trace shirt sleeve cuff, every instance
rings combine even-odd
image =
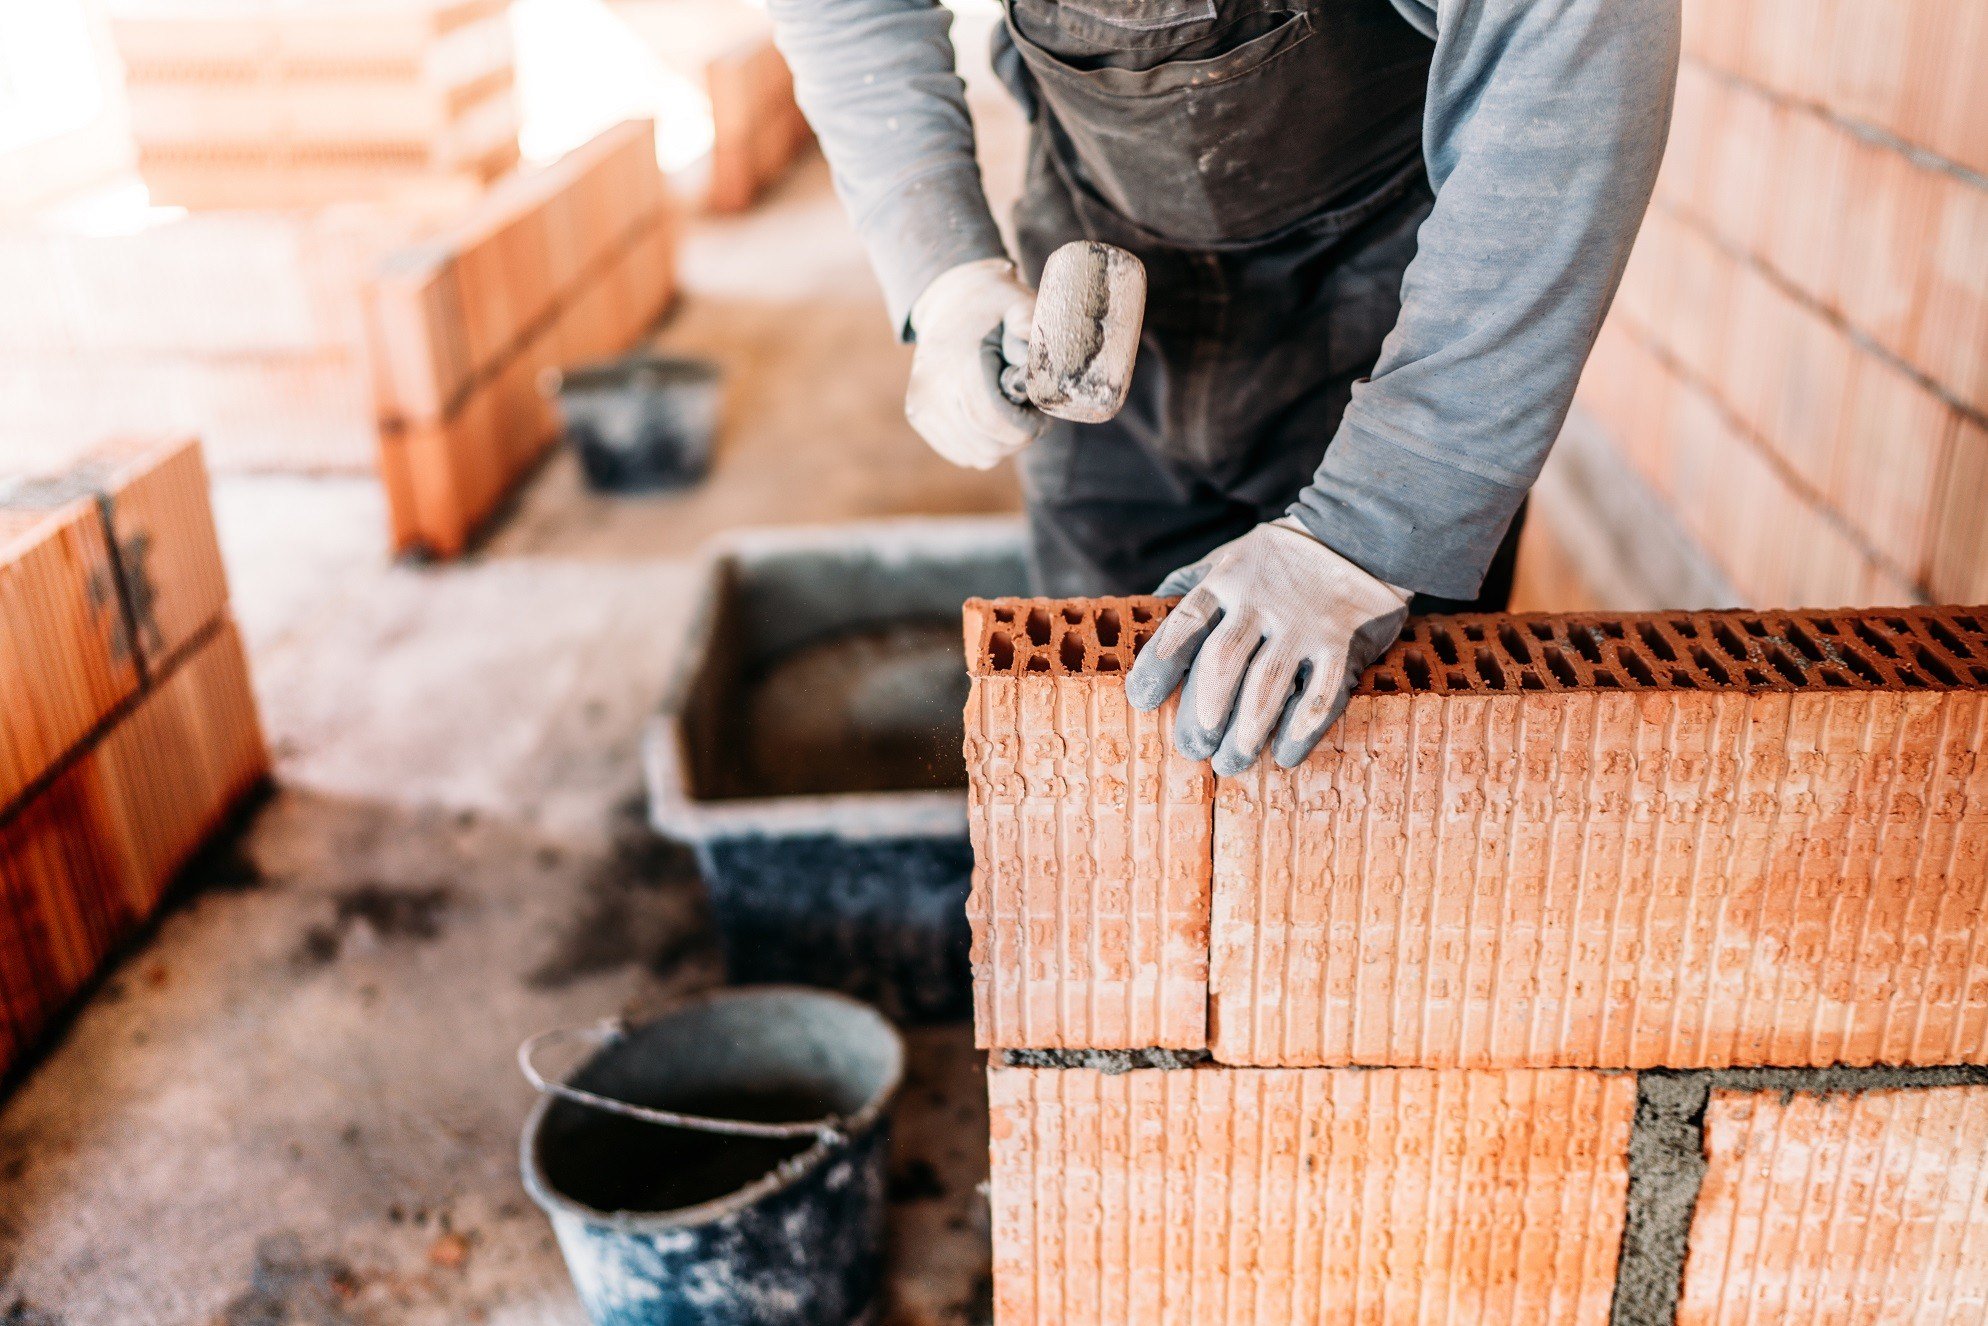
[[[1528,490],[1462,469],[1427,452],[1383,437],[1349,420],[1343,422],[1314,479],[1289,511],[1311,534],[1376,578],[1422,594],[1463,601],[1475,597],[1512,519]]]
[[[908,180],[857,222],[857,228],[881,281],[891,321],[901,339],[910,340],[909,311],[932,278],[955,266],[980,259],[1008,256],[986,201],[977,165],[969,162],[934,169]]]

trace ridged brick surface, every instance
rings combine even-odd
[[[1418,619],[1364,681],[1341,724],[1298,771],[1262,767],[1216,785],[1208,950],[1208,1044],[1219,1062],[1267,1066],[1590,1067],[1972,1063],[1988,1059],[1988,798],[1988,616],[1971,610],[1899,612]],[[1114,827],[1164,804],[1167,885],[1126,902],[1121,880],[1149,878],[1098,825],[1116,781],[1096,775],[1094,723],[1167,743],[1167,725],[1122,711],[1119,677],[1166,607],[1156,600],[982,604],[969,609],[967,648],[975,683],[967,749],[974,808],[977,1007],[984,1046],[1109,1049],[1186,1043],[1143,1033],[1155,1018],[1099,1019],[1095,994],[1152,965],[1129,957],[1120,935],[1168,936],[1161,970],[1192,973],[1199,899],[1188,873],[1200,800],[1191,765],[1110,810]]]
[[[1988,1320],[1988,1088],[1957,1087],[1830,1096],[1714,1092],[1706,1112],[1705,1145],[1708,1165],[1691,1227],[1678,1316],[1680,1326],[1773,1322],[1888,1323],[1977,1323]]]
[[[8,510],[0,492],[0,812],[88,735],[101,720],[136,691],[140,679],[118,592],[115,569],[101,517],[93,501],[78,497],[49,510]]]
[[[1411,633],[1316,753],[1295,772],[1262,767],[1223,783],[1217,802],[1211,969],[1211,1047],[1225,1063],[1608,1067],[1988,1062],[1988,769],[1976,756],[1988,741],[1988,639],[1975,616],[1932,613],[1856,617],[1711,615],[1598,620],[1464,618]]]
[[[1134,711],[1124,698],[1122,674],[1160,611],[1157,601],[1101,601],[1079,607],[1007,602],[969,604],[967,624],[973,675],[966,739],[974,877],[970,900],[977,1039],[982,1046],[1108,1049],[1205,1047],[1212,779],[1204,767],[1175,755],[1171,745],[1172,704],[1151,715]]]
[[[233,618],[225,618],[185,653],[184,661],[93,748],[87,763],[104,816],[92,833],[111,844],[120,856],[127,893],[123,903],[133,915],[148,916],[177,874],[268,770],[268,757],[242,639]]]
[[[1322,1322],[1605,1323],[1608,1318],[1626,1199],[1628,1143],[1636,1096],[1632,1078],[1591,1073],[1200,1069],[1125,1073],[997,1068],[990,1072],[995,1319],[1003,1326],[1291,1325]]]
[[[232,620],[224,618],[184,651],[174,667],[31,798],[0,818],[0,1074],[87,982],[108,953],[154,910],[171,880],[267,771],[267,757],[241,640]]]

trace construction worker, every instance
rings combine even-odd
[[[1006,0],[993,63],[1033,125],[1026,182],[1014,219],[1021,269],[1010,262],[983,193],[945,11],[933,0],[769,0],[778,39],[901,333],[916,341],[906,416],[937,453],[983,469],[1019,454],[1039,591],[1056,594],[1186,594],[1126,679],[1131,704],[1154,709],[1185,680],[1174,736],[1179,750],[1233,775],[1268,751],[1285,767],[1301,761],[1340,714],[1361,672],[1395,640],[1407,611],[1505,607],[1522,504],[1559,429],[1648,202],[1666,135],[1679,47],[1678,0]],[[1075,426],[1008,403],[997,374],[1024,339],[1044,258],[1078,237],[1122,245],[1147,265],[1149,305],[1129,402],[1112,423]]]

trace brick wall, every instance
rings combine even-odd
[[[1901,1294],[1946,1305],[1937,1320],[1980,1320],[1982,1283],[1964,1249],[1988,1243],[1988,1192],[1973,1139],[1988,1071],[1988,696],[1988,610],[1419,618],[1363,682],[1340,725],[1301,767],[1216,779],[1169,753],[1169,718],[1130,712],[1122,679],[1168,605],[1139,600],[970,602],[965,621],[978,1039],[992,1050],[995,1299],[999,1323],[1432,1321],[1788,1321],[1746,1307],[1808,1293],[1825,1263],[1838,1321],[1881,1321]]]
[[[1743,0],[1686,0],[1686,42],[1670,142],[1652,210],[1582,385],[1578,403],[1725,574],[1740,601],[1765,607],[1988,600],[1988,557],[1979,512],[1988,499],[1988,92],[1988,15],[1966,0]]]

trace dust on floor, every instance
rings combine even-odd
[[[954,471],[925,451],[898,413],[905,364],[817,159],[753,217],[699,227],[685,259],[686,300],[661,342],[724,359],[732,380],[715,473],[702,491],[627,503],[586,494],[569,459],[552,462],[477,556],[453,567],[388,566],[377,489],[361,480],[224,477],[215,500],[277,766],[277,789],[239,836],[198,865],[155,930],[114,966],[45,1057],[0,1104],[0,1321],[13,1326],[548,1325],[583,1321],[546,1223],[521,1190],[514,1153],[530,1095],[511,1058],[526,1033],[615,1014],[636,1017],[722,979],[691,863],[641,827],[638,742],[687,623],[697,541],[729,525],[1013,509],[1013,479]],[[988,1310],[984,1080],[966,1028],[915,1032],[892,1174],[895,1320],[908,1326],[983,1321]]]

